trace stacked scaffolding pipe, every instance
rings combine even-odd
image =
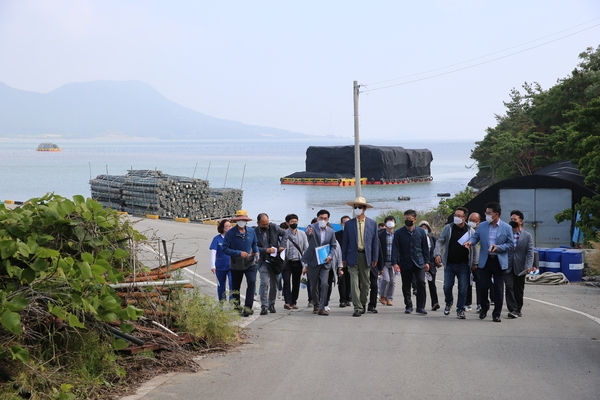
[[[137,215],[153,214],[168,218],[188,218],[192,220],[214,219],[232,215],[242,206],[243,191],[239,189],[210,189],[208,181],[194,178],[168,175],[156,170],[129,170],[125,176],[107,175],[100,175],[90,181],[92,198],[98,201],[104,206]]]

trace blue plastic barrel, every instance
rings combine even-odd
[[[540,274],[541,273],[546,272],[546,252],[551,249],[545,248],[537,248],[534,250],[538,252],[539,260],[539,265],[538,265]]]
[[[583,250],[567,250],[562,253],[561,264],[561,271],[566,277],[570,282],[577,282],[582,281],[583,269],[584,264],[583,261]]]
[[[546,272],[550,272],[557,273],[561,272],[561,262],[563,251],[565,249],[557,248],[552,249],[548,249],[545,253],[546,267]]]

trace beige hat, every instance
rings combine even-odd
[[[252,221],[252,219],[248,217],[248,214],[246,210],[237,210],[236,213],[235,217],[232,218],[231,221],[238,221],[243,220],[248,221]]]
[[[358,197],[352,202],[347,202],[348,205],[353,206],[357,205],[366,206],[366,208],[372,208],[372,206],[366,202],[365,198],[363,197]]]
[[[418,226],[421,227],[419,226],[426,225],[428,228],[430,232],[432,229],[430,224],[425,220],[424,220],[420,222],[419,222]]]

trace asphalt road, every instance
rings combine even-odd
[[[373,398],[418,399],[600,399],[600,289],[574,284],[560,286],[526,286],[523,318],[508,320],[505,310],[501,323],[491,322],[491,314],[482,322],[475,312],[467,312],[467,320],[457,320],[454,312],[445,317],[441,310],[423,316],[405,315],[398,287],[394,307],[378,305],[379,313],[353,318],[351,308],[337,308],[337,287],[332,296],[332,309],[329,316],[312,315],[312,308],[302,307],[294,312],[283,310],[283,301],[277,301],[277,313],[246,319],[248,342],[228,354],[213,354],[197,360],[204,370],[193,374],[175,373],[158,377],[143,385],[136,394],[124,399],[158,399],[369,399]],[[200,262],[187,273],[203,290],[216,295],[215,280],[208,266],[210,240],[216,233],[216,227],[163,221],[142,220],[135,226],[141,230],[152,227],[157,234],[171,242],[174,237],[173,260],[193,255]],[[300,305],[306,305],[306,291],[302,291]],[[438,281],[438,293],[443,300],[442,285]]]

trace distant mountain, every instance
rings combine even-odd
[[[205,139],[212,138],[241,139],[308,137],[308,135],[280,129],[250,125],[208,116],[180,105],[168,99],[149,85],[139,81],[95,81],[93,82],[67,84],[47,94],[24,91],[12,88],[0,81],[0,137],[42,137],[52,135],[72,139],[112,137],[135,137],[165,139]]]

